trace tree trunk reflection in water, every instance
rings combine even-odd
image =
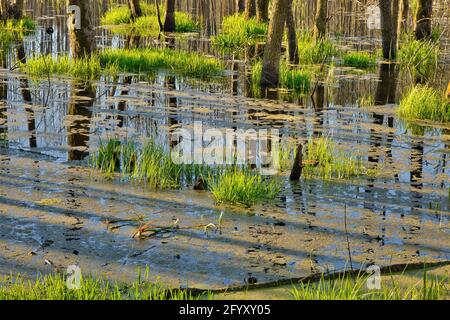
[[[324,124],[323,116],[323,112],[325,105],[325,87],[323,84],[319,84],[316,89],[313,96],[312,101],[315,111],[317,118],[318,116],[317,124],[314,129],[314,135],[317,136],[321,136],[323,132],[323,122]]]
[[[388,104],[395,104],[396,100],[396,94],[398,73],[398,69],[395,64],[386,63],[382,63],[379,68],[379,80],[376,92],[375,101],[375,105],[380,106]],[[374,127],[370,131],[370,146],[368,160],[370,169],[376,169],[378,166],[381,158],[380,149],[383,138],[380,132],[378,132],[377,127],[384,125],[385,118],[382,114],[373,113],[373,121]],[[387,137],[387,157],[392,156],[392,146],[393,136],[392,135]],[[369,179],[368,187],[365,192],[370,192],[374,185],[375,179]],[[393,126],[393,117],[387,117],[388,126]],[[395,179],[398,179],[397,175]]]
[[[95,97],[95,90],[91,84],[78,82],[74,82],[72,85],[71,95],[68,113],[71,118],[67,130],[67,140],[69,148],[68,155],[68,160],[82,160],[89,154],[88,150],[88,146],[90,130],[90,126],[92,115],[92,108]]]
[[[37,148],[36,131],[36,123],[35,118],[34,111],[32,107],[32,96],[29,87],[29,82],[27,78],[24,77],[20,79],[20,89],[24,103],[25,103],[25,109],[27,116],[28,131],[30,135],[29,142],[29,148]],[[21,64],[26,64],[26,55],[24,46],[22,41],[17,47],[17,59]]]
[[[8,97],[7,93],[8,91],[7,78],[0,78],[0,145],[7,147],[7,124],[8,126],[7,119],[7,104],[6,102]],[[0,68],[6,68],[6,62],[4,58],[0,55]]]
[[[177,97],[173,95],[175,92],[168,92],[165,99],[166,105],[166,111],[168,115],[168,122],[169,132],[172,133],[177,129],[179,122],[177,118]],[[172,91],[176,90],[176,80],[174,76],[165,76],[165,87]],[[171,140],[169,142],[172,150],[179,142]],[[169,135],[169,139],[172,137]]]

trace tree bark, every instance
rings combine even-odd
[[[410,7],[409,6],[409,0],[402,0],[401,22],[400,24],[399,31],[399,35],[402,30],[406,32],[408,29],[408,23]]]
[[[77,17],[76,12],[70,12],[69,14],[68,25],[69,39],[72,56],[74,58],[81,58],[89,55],[96,50],[95,36],[95,32],[93,28],[90,9],[92,6],[92,1],[80,0],[68,0],[68,6],[74,5],[80,7],[80,17]],[[76,23],[79,18],[81,28],[77,29]]]
[[[142,16],[142,12],[140,4],[140,0],[128,0],[128,4],[131,14],[132,21],[135,21],[135,19]]]
[[[392,39],[393,47],[395,48],[395,52],[394,57],[396,57],[396,55],[398,47],[398,38],[400,34],[400,29],[399,31],[398,25],[400,24],[401,18],[400,4],[401,0],[393,0],[392,3],[392,21],[393,31]]]
[[[166,9],[164,27],[164,32],[175,32],[176,23],[175,20],[175,0],[166,0]]]
[[[258,21],[261,22],[268,22],[269,20],[269,0],[256,0],[256,16]]]
[[[316,39],[320,39],[325,37],[326,35],[327,14],[328,8],[328,1],[326,0],[317,0],[316,3],[317,8],[316,9],[315,23],[314,34]]]
[[[299,64],[299,59],[298,46],[297,37],[294,18],[292,5],[292,1],[288,1],[290,2],[288,5],[286,19],[286,23],[288,43],[289,62],[292,64]]]
[[[291,171],[290,177],[290,181],[298,181],[301,177],[303,166],[303,147],[300,143],[297,147],[296,154],[292,170]]]
[[[423,40],[429,38],[431,35],[431,22],[433,7],[433,0],[418,0],[418,8],[416,16],[415,38],[418,40]]]
[[[399,0],[379,0],[379,5],[381,13],[381,24],[383,56],[386,59],[395,59],[397,54],[397,30],[399,10]]]
[[[292,0],[274,0],[272,14],[269,26],[268,37],[264,52],[263,65],[261,80],[261,86],[263,89],[269,87],[277,87],[279,83],[279,69],[280,63],[282,42],[286,18],[289,5],[292,3]]]
[[[256,16],[256,0],[246,0],[245,13],[245,18],[248,19]]]
[[[245,0],[236,0],[236,10],[238,13],[242,13],[245,11],[246,3],[245,5]]]
[[[1,0],[0,7],[0,18],[1,20],[14,19],[21,19],[23,15],[23,0],[16,0],[14,3],[10,0]]]

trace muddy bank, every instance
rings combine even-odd
[[[59,163],[34,153],[1,149],[0,159],[0,211],[2,223],[0,227],[0,271],[4,273],[25,271],[31,274],[38,272],[64,271],[69,265],[78,264],[85,273],[106,276],[117,281],[128,281],[135,278],[139,267],[149,266],[152,278],[171,287],[190,287],[210,289],[244,285],[250,281],[259,283],[304,277],[318,272],[340,270],[349,264],[350,254],[354,269],[369,264],[384,266],[391,264],[446,261],[450,259],[448,236],[448,212],[440,212],[442,220],[435,220],[436,211],[424,209],[403,214],[405,204],[386,198],[383,206],[389,208],[389,214],[379,211],[375,202],[368,208],[344,199],[349,196],[342,186],[322,187],[322,196],[308,195],[308,189],[316,187],[312,181],[288,189],[293,193],[273,205],[248,209],[237,207],[216,207],[212,199],[205,193],[186,190],[166,192],[152,192],[144,187],[118,181],[109,182],[83,166],[75,164]],[[178,219],[182,227],[217,221],[220,212],[224,212],[222,234],[210,232],[206,235],[203,230],[181,230],[141,241],[131,239],[136,227],[124,226],[112,232],[107,228],[106,219],[126,219],[140,214],[159,225],[170,225],[174,219]],[[348,205],[348,233],[346,235],[343,220],[344,204],[331,199],[337,198]]]

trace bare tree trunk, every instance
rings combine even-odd
[[[326,35],[327,13],[328,9],[328,5],[327,0],[317,0],[316,3],[317,8],[316,9],[315,26],[314,30],[314,34],[316,39],[324,38]]]
[[[23,0],[16,0],[15,3],[14,7],[14,11],[13,18],[16,19],[21,19],[23,15]]]
[[[166,0],[166,10],[164,26],[164,32],[175,32],[176,23],[175,20],[175,0]]]
[[[142,16],[142,12],[140,4],[140,0],[128,0],[128,5],[130,9],[131,15],[132,20],[135,21],[135,19]]]
[[[396,56],[396,52],[398,47],[398,38],[400,34],[399,28],[398,27],[400,23],[401,19],[400,14],[401,16],[400,5],[401,0],[392,0],[392,21],[393,31],[392,39],[393,47],[395,48],[395,52],[394,57]]]
[[[288,43],[289,61],[292,64],[299,64],[299,58],[297,38],[296,30],[295,25],[292,5],[292,1],[288,1],[290,2],[288,5],[286,19],[286,23]]]
[[[257,16],[256,15],[256,0],[246,0],[245,13],[246,20],[247,19]]]
[[[256,16],[258,21],[263,22],[268,22],[269,18],[269,0],[256,0]]]
[[[0,1],[0,20],[4,21],[7,20],[7,10],[8,12],[7,2],[5,1]]]
[[[401,32],[403,29],[403,31],[407,31],[408,29],[408,23],[410,7],[409,6],[409,0],[402,0],[401,22],[400,24],[401,26],[399,31]]]
[[[79,16],[76,10],[74,10],[69,14],[68,25],[69,38],[70,46],[73,58],[81,58],[91,54],[96,50],[95,33],[92,24],[90,9],[92,6],[92,1],[88,0],[68,0],[68,6],[76,6],[80,9]],[[76,28],[79,21],[80,28]]]
[[[263,65],[261,80],[261,87],[264,88],[278,86],[279,80],[279,69],[280,63],[282,42],[286,18],[289,4],[292,3],[292,0],[274,0],[273,9],[269,26],[268,37],[264,52]]]
[[[383,55],[384,59],[395,59],[397,52],[397,32],[398,16],[399,12],[398,7],[399,0],[379,0],[379,5],[381,13],[381,23]]]
[[[108,10],[108,0],[102,0],[102,14],[105,14]]]
[[[431,33],[431,22],[433,7],[433,0],[418,0],[418,8],[416,16],[415,36],[417,40],[422,40],[430,37]]]
[[[245,0],[236,0],[236,9],[238,13],[242,13],[245,11],[246,3],[245,5]]]
[[[302,174],[303,164],[303,148],[302,144],[298,144],[296,152],[296,154],[292,170],[291,171],[290,177],[290,181],[296,181],[300,180]]]
[[[10,0],[1,0],[0,5],[0,20],[15,19],[20,19],[22,18],[23,10],[23,0],[17,0],[14,2]]]

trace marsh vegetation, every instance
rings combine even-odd
[[[160,0],[66,1],[25,0],[0,2],[0,268],[13,273],[0,284],[0,299],[195,299],[214,298],[207,293],[195,295],[185,288],[197,287],[212,289],[266,284],[283,279],[381,265],[448,262],[450,118],[450,7],[447,0],[435,0],[431,7],[420,1],[374,1],[206,0]],[[444,280],[428,277],[426,271],[420,284],[400,290],[395,284],[375,293],[365,290],[366,276],[320,279],[288,288],[292,299],[446,299]],[[67,290],[64,275],[52,275],[55,270],[74,263],[89,271],[79,291]],[[29,282],[29,275],[17,276],[15,270],[43,270],[46,275]],[[136,269],[151,264],[144,280],[135,280]],[[93,277],[105,270],[108,279]],[[186,160],[175,162],[174,154]],[[154,280],[160,275],[164,286]]]

